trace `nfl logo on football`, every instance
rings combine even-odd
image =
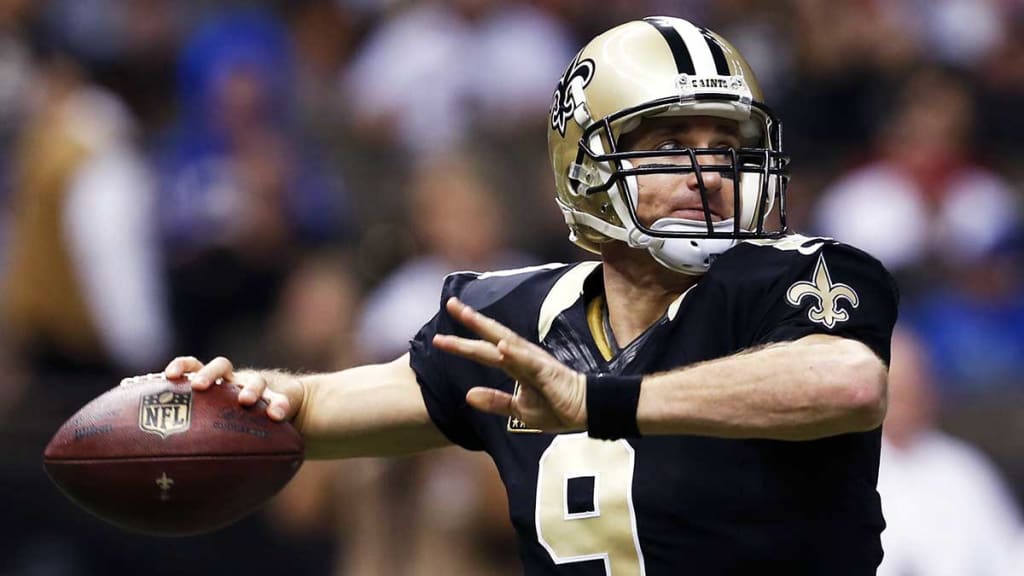
[[[192,392],[178,393],[171,391],[165,391],[158,393],[143,396],[140,401],[139,424],[140,429],[146,432],[156,434],[164,438],[174,434],[185,432],[189,429],[192,403]]]

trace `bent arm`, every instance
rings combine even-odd
[[[449,443],[430,418],[407,354],[390,363],[363,366],[332,373],[296,377],[273,372],[263,373],[273,388],[281,388],[273,383],[282,378],[297,378],[301,390],[295,424],[305,439],[307,458],[316,459],[401,455],[444,446]]]
[[[825,335],[810,335],[795,341],[771,345],[681,369],[644,377],[637,410],[638,425],[642,435],[687,434],[734,438],[762,438],[784,440],[808,440],[845,433],[872,430],[881,424],[886,407],[887,370],[882,360],[865,345],[855,340]]]

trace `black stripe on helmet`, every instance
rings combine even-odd
[[[656,17],[648,17],[643,20],[656,28],[664,38],[672,53],[675,63],[678,72],[692,75],[696,74],[695,67],[689,51],[684,41],[676,29],[670,24]]]
[[[700,30],[706,41],[715,63],[717,74],[721,76],[726,76],[730,75],[728,64],[723,48],[718,41],[709,30],[702,28]]]

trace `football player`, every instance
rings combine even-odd
[[[754,74],[738,51],[719,35],[679,18],[654,17],[622,24],[596,37],[571,61],[554,94],[547,133],[559,204],[574,242],[600,255],[600,260],[496,272],[451,274],[444,283],[439,313],[415,335],[408,353],[390,363],[319,375],[296,376],[270,371],[234,371],[228,359],[175,358],[165,370],[170,378],[197,371],[192,386],[201,391],[221,377],[243,385],[240,403],[268,399],[271,418],[293,420],[305,437],[309,457],[328,458],[409,453],[452,443],[490,453],[505,483],[525,571],[529,575],[873,574],[882,554],[879,535],[884,526],[876,486],[890,341],[898,300],[891,277],[876,260],[845,244],[789,233],[784,216],[788,173],[779,120],[765,104]],[[777,205],[780,222],[769,226],[768,213]]]

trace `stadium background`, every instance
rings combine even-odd
[[[866,248],[893,269],[904,295],[901,328],[923,358],[909,426],[935,426],[975,447],[1002,479],[1007,498],[996,505],[1019,533],[1019,507],[1024,497],[1024,252],[1020,213],[1024,198],[1024,3],[1019,0],[419,0],[301,0],[270,2],[143,0],[0,0],[0,489],[0,575],[129,574],[515,574],[518,567],[499,482],[487,459],[448,450],[417,458],[312,464],[264,512],[222,532],[197,539],[156,540],[118,533],[72,507],[45,478],[39,456],[50,435],[77,407],[126,375],[159,370],[172,354],[227,355],[240,364],[323,371],[396,356],[416,327],[433,313],[443,273],[577,259],[555,206],[543,134],[553,86],[575,49],[600,29],[655,12],[686,17],[723,33],[753,62],[770,104],[785,119],[785,146],[794,158],[789,217],[799,231],[836,237]],[[936,506],[964,495],[942,493],[942,472],[923,477],[920,492],[935,490]]]

